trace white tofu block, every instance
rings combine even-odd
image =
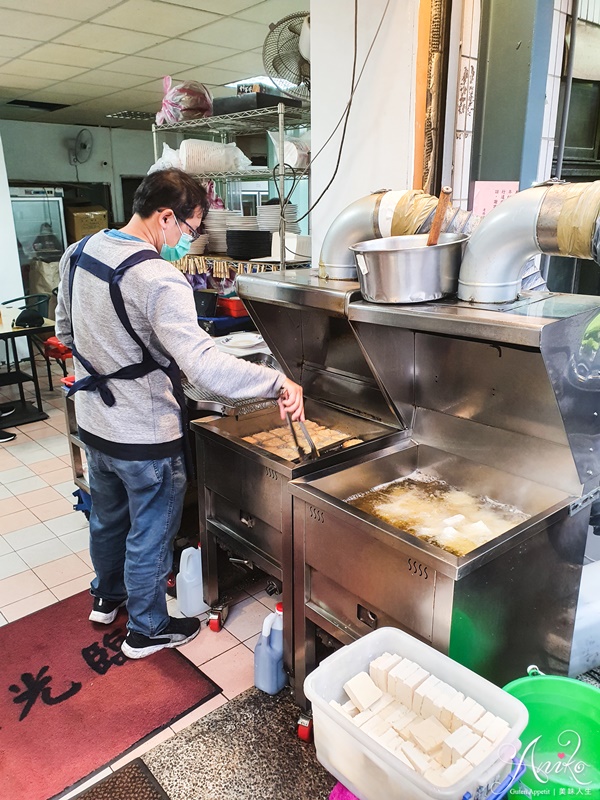
[[[401,660],[401,657],[392,655],[386,652],[370,663],[369,668],[369,674],[374,682],[383,692],[387,692],[387,676],[391,668]]]
[[[409,735],[409,727],[417,718],[415,713],[405,708],[404,710],[391,717],[388,721],[396,732],[404,739],[408,739]]]
[[[468,762],[474,766],[478,766],[482,762],[495,750],[495,745],[487,739],[481,738],[474,746],[471,750],[466,753],[465,757]]]
[[[440,680],[423,698],[423,700],[420,711],[421,716],[425,718],[432,716],[437,717],[438,708],[436,705],[437,698],[446,696],[445,687],[447,686]]]
[[[410,726],[410,738],[422,751],[428,755],[432,755],[442,744],[449,735],[449,731],[434,717],[430,717]]]
[[[378,716],[374,715],[371,719],[364,723],[361,730],[373,737],[376,738],[390,730],[390,725],[385,721],[380,719]]]
[[[385,710],[388,706],[395,702],[395,699],[390,694],[384,693],[381,698],[372,705],[369,710],[377,715],[381,715],[381,712]]]
[[[447,737],[442,744],[440,756],[440,762],[444,767],[448,767],[460,759],[479,741],[480,737],[476,734],[467,726],[462,726]]]
[[[468,723],[465,722],[465,718],[470,710],[477,705],[478,705],[474,699],[470,697],[466,697],[462,702],[454,707],[453,712],[453,716],[451,726],[450,726],[453,731]]]
[[[412,708],[412,704],[414,691],[421,683],[429,677],[429,673],[421,667],[419,667],[399,684],[396,684],[396,697],[409,708]]]
[[[378,700],[382,697],[383,693],[375,684],[368,674],[364,671],[359,673],[344,684],[344,690],[350,699],[360,711],[364,711],[368,709]]]
[[[374,717],[373,711],[367,710],[366,711],[360,712],[352,718],[352,722],[358,727],[362,727],[365,723]]]
[[[475,732],[483,736],[486,730],[497,718],[492,712],[486,711],[482,717],[478,720],[471,726]]]
[[[455,526],[465,521],[465,516],[461,514],[458,514],[443,520],[444,524],[448,526]]]
[[[499,717],[488,726],[484,733],[484,737],[494,743],[495,745],[500,743],[510,731],[510,726],[506,721]]]
[[[395,752],[396,749],[402,740],[394,730],[390,728],[383,735],[378,738],[379,743],[391,752]]]
[[[403,752],[401,748],[403,743],[405,743],[404,740],[400,740],[400,745],[399,743],[393,753],[398,757],[398,759],[409,768],[414,771],[414,767],[410,761]]]
[[[448,783],[450,787],[467,774],[472,771],[473,767],[465,758],[460,759],[451,766],[445,770],[443,774]]]
[[[343,711],[351,717],[355,717],[359,712],[359,711],[351,701],[348,701],[341,706]]]
[[[447,707],[451,700],[458,694],[457,690],[441,681],[438,687],[439,691],[432,700],[432,714],[442,722],[448,729],[453,715],[447,713]]]
[[[464,699],[464,695],[460,692],[455,692],[455,694],[448,694],[447,699],[442,700],[442,709],[440,717],[440,721],[450,730],[452,730],[452,726],[453,712],[455,707],[461,704]]]
[[[491,534],[491,529],[481,520],[466,526],[465,531],[468,526],[469,533],[484,534]]]
[[[442,529],[443,538],[452,539],[459,536],[459,531],[455,527],[451,526],[447,526]]]
[[[422,775],[428,770],[431,764],[430,758],[419,750],[419,748],[411,742],[403,742],[399,748],[408,759],[410,761],[416,772]]]
[[[433,675],[430,674],[420,685],[415,688],[413,692],[412,704],[411,708],[416,714],[421,714],[422,703],[425,697],[429,697],[431,693],[440,682],[440,680]]]
[[[387,692],[397,697],[396,686],[407,678],[410,674],[418,669],[418,665],[414,662],[408,659],[403,659],[388,672]]]
[[[346,710],[344,705],[339,704],[336,700],[331,700],[330,705],[337,711],[348,719],[352,719],[354,715],[352,715]],[[355,707],[351,704],[353,709]]]
[[[378,712],[380,716],[384,719],[389,719],[393,716],[399,712],[404,710],[408,710],[399,700],[394,699],[392,703],[388,705],[382,710]]]
[[[475,723],[484,715],[485,711],[484,707],[478,703],[476,701],[473,706],[464,714],[463,719],[464,724],[468,725],[472,728]]]

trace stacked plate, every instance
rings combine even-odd
[[[270,256],[271,250],[271,239],[272,235],[270,231],[252,230],[238,230],[230,229],[226,231],[227,251],[227,255],[232,258],[246,261],[263,257]]]
[[[264,230],[268,230],[272,232],[279,231],[280,217],[281,213],[280,206],[276,205],[259,206],[257,212],[259,229]],[[291,204],[287,204],[285,210],[286,232],[291,233],[300,233],[300,227],[297,221],[297,205]]]
[[[228,218],[227,223],[227,229],[242,230],[257,230],[259,229],[257,216],[237,216]]]
[[[227,244],[226,233],[228,225],[228,221],[234,219],[238,219],[242,216],[240,211],[231,211],[223,209],[210,209],[204,221],[204,225],[209,238],[207,247],[208,253],[225,253],[227,250]]]
[[[190,255],[202,255],[207,247],[209,238],[208,234],[201,234],[191,243],[190,250]]]

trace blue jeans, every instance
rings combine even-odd
[[[91,583],[92,596],[119,602],[127,599],[128,629],[148,636],[155,636],[167,626],[169,619],[166,602],[166,584],[172,565],[174,539],[180,525],[186,484],[186,474],[183,454],[158,460],[134,461],[116,459],[86,446],[92,507],[90,518],[90,553],[96,576]]]

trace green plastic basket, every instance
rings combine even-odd
[[[570,678],[542,675],[534,668],[530,668],[530,676],[513,681],[503,689],[524,703],[529,712],[529,724],[521,736],[522,748],[519,755],[528,769],[520,782],[525,786],[512,788],[509,796],[558,797],[571,795],[599,799],[600,795],[600,690],[590,685]]]

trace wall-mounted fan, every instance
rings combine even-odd
[[[72,165],[81,164],[87,162],[91,155],[93,148],[93,140],[92,133],[87,129],[81,129],[74,140],[70,143],[69,152],[69,160]]]
[[[308,12],[298,12],[285,17],[278,22],[270,24],[270,29],[263,46],[263,61],[266,73],[283,93],[298,99],[308,101],[310,97],[310,47],[309,43],[310,19]]]

